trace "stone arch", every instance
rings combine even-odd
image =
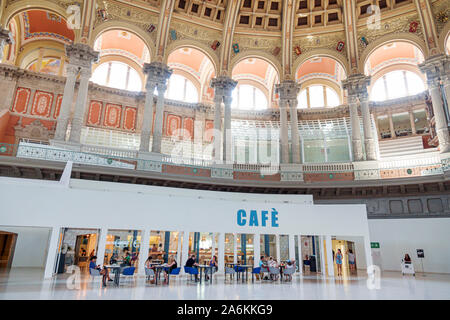
[[[296,75],[298,70],[302,64],[312,58],[317,57],[327,57],[332,59],[336,61],[341,65],[344,70],[346,77],[350,74],[350,67],[347,58],[343,55],[337,52],[330,49],[326,49],[322,48],[324,49],[319,49],[310,51],[306,53],[300,55],[294,62],[292,70],[294,70],[294,76]]]
[[[249,58],[256,58],[261,59],[265,61],[271,65],[274,68],[278,75],[278,77],[281,81],[283,73],[282,72],[283,69],[279,61],[273,55],[263,52],[255,50],[247,50],[249,51],[245,51],[238,54],[231,60],[229,69],[230,75],[237,64],[243,60]]]
[[[168,45],[165,51],[163,62],[167,63],[169,55],[176,50],[184,47],[190,48],[198,50],[207,56],[210,60],[213,66],[215,74],[218,75],[219,60],[215,52],[209,47],[202,43],[198,42],[194,40],[190,40],[184,39],[186,40],[177,40]]]
[[[414,34],[410,33],[392,33],[381,37],[374,41],[369,44],[365,49],[360,56],[359,71],[361,74],[365,74],[365,65],[370,55],[376,50],[382,46],[394,42],[404,42],[409,43],[413,45],[419,49],[422,53],[425,59],[428,57],[429,53],[426,45],[424,41],[418,36]]]
[[[100,24],[94,28],[92,35],[89,41],[89,46],[93,47],[95,42],[99,36],[105,32],[113,30],[123,30],[132,33],[138,37],[144,42],[148,49],[150,54],[150,61],[154,60],[155,54],[155,45],[149,34],[139,27],[133,24],[126,22],[113,20],[115,21],[107,21]]]
[[[66,20],[68,19],[68,14],[65,8],[56,4],[53,2],[46,0],[37,1],[33,0],[21,0],[8,5],[4,12],[0,22],[1,25],[6,26],[8,25],[11,18],[20,13],[26,11],[36,9],[44,10],[52,12],[61,16]],[[77,30],[74,30],[76,36],[77,34]]]
[[[450,20],[449,20],[441,31],[439,35],[439,43],[438,43],[440,51],[443,53],[446,53],[446,45],[447,41],[450,36]]]

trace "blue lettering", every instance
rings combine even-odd
[[[255,210],[251,210],[250,213],[250,217],[249,226],[258,226],[258,224],[257,211]]]
[[[273,207],[272,209],[272,227],[279,227],[277,220],[278,222],[278,213]]]
[[[268,211],[264,210],[262,212],[262,219],[261,217],[262,222],[262,226],[265,227],[266,225],[266,223],[268,219]]]
[[[244,226],[246,223],[246,218],[245,220],[246,214],[245,210],[242,209],[237,212],[237,222],[239,226]]]

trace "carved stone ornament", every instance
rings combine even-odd
[[[30,139],[43,141],[47,141],[53,139],[54,133],[49,130],[42,124],[40,120],[36,120],[22,128],[21,121],[14,127],[17,138],[21,139]]]
[[[89,45],[80,43],[70,44],[65,46],[66,54],[69,59],[70,64],[78,66],[78,67],[91,68],[92,64],[98,62],[99,52],[93,50]]]

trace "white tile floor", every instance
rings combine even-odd
[[[184,275],[172,279],[169,286],[165,285],[154,285],[146,283],[144,278],[138,278],[133,281],[124,281],[118,288],[111,284],[103,289],[98,278],[94,282],[87,276],[82,277],[80,290],[68,289],[66,283],[67,275],[61,275],[52,280],[43,280],[43,269],[30,269],[16,268],[7,273],[0,274],[0,300],[11,299],[119,299],[123,300],[132,299],[223,299],[227,300],[248,299],[264,300],[285,299],[450,299],[450,274],[416,274],[416,277],[410,276],[403,276],[398,272],[384,272],[382,276],[379,290],[368,290],[366,283],[366,278],[361,271],[359,276],[341,279],[326,279],[320,276],[296,276],[291,283],[269,282],[241,283],[231,282],[219,276],[215,278],[213,284],[205,283],[189,283]]]

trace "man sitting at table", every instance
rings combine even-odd
[[[187,261],[185,265],[187,267],[194,268],[192,267],[198,266],[198,262],[197,264],[195,258],[196,257],[193,253]],[[198,276],[196,273],[195,277],[195,281],[198,281]]]
[[[109,270],[106,268],[100,269],[102,268],[98,265],[96,265],[97,256],[92,256],[90,259],[89,269],[92,269],[99,270],[101,275],[103,276],[102,280],[103,286],[106,286],[106,280],[111,281],[113,280],[109,277]]]

